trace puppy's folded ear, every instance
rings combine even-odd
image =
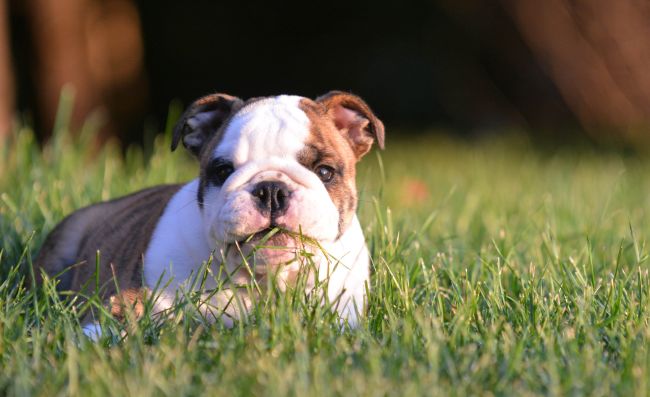
[[[203,146],[218,130],[226,119],[235,111],[240,107],[243,102],[238,98],[225,94],[218,93],[206,96],[195,101],[185,112],[181,117],[174,128],[172,139],[171,150],[174,151],[177,147],[181,139],[185,147],[196,156],[198,157]]]
[[[384,141],[385,133],[383,124],[374,114],[368,105],[359,97],[355,95],[339,91],[332,91],[317,98],[316,102],[320,103],[325,106],[328,115],[333,121],[339,132],[347,138],[358,159],[359,159],[369,151],[374,141],[376,140],[380,148],[384,149]]]

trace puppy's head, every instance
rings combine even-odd
[[[356,210],[355,164],[371,147],[375,140],[383,149],[384,139],[384,126],[361,98],[342,92],[331,92],[314,100],[296,96],[282,96],[250,99],[246,101],[224,94],[209,95],[194,102],[181,118],[174,131],[172,151],[181,143],[200,160],[200,180],[197,199],[202,212],[206,236],[213,244],[223,248],[228,262],[241,261],[238,251],[231,248],[239,246],[247,255],[269,230],[277,227],[281,230],[255,251],[255,271],[261,273],[293,264],[299,243],[296,236],[301,235],[322,243],[335,241],[345,232]]]

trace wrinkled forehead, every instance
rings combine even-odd
[[[260,159],[267,159],[271,157],[291,158],[295,159],[304,146],[310,134],[310,121],[307,115],[300,107],[300,103],[304,98],[297,96],[279,96],[255,100],[245,105],[232,117],[225,130],[221,140],[213,152],[213,157],[221,157],[230,159],[236,166],[243,163]]]

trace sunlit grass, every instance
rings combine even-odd
[[[0,148],[0,275],[0,394],[21,395],[353,395],[647,395],[650,376],[650,293],[646,241],[650,231],[650,160],[587,150],[537,150],[525,141],[510,138],[468,144],[436,136],[403,139],[389,128],[387,150],[379,156],[372,152],[359,166],[360,214],[374,263],[368,314],[357,329],[341,328],[336,318],[303,293],[264,302],[255,309],[252,319],[229,329],[203,321],[191,304],[180,306],[172,319],[146,318],[125,324],[103,317],[110,332],[98,343],[90,343],[81,336],[78,315],[69,301],[59,299],[50,283],[39,291],[27,290],[20,281],[31,276],[27,269],[45,236],[64,215],[87,204],[119,196],[155,184],[187,181],[196,175],[196,164],[184,153],[169,153],[169,135],[156,138],[150,158],[134,147],[123,156],[114,146],[92,149],[93,125],[88,125],[79,138],[72,139],[62,115],[53,140],[41,152],[29,127],[21,127],[10,144]]]

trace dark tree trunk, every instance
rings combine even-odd
[[[48,136],[54,123],[62,89],[67,86],[74,91],[74,109],[71,120],[73,129],[79,127],[91,113],[100,114],[103,120],[101,137],[118,136],[132,126],[134,120],[143,110],[147,95],[143,66],[143,49],[139,17],[132,0],[97,1],[93,0],[28,0],[25,4],[31,31],[35,56],[32,73],[38,91],[36,97],[43,135]]]
[[[15,97],[14,84],[11,61],[9,30],[8,0],[0,0],[0,145],[9,133],[11,128],[14,110],[14,101]]]
[[[74,91],[74,111],[72,115],[73,126],[78,126],[89,113],[100,106],[97,87],[90,73],[87,55],[85,28],[86,15],[91,2],[87,0],[29,0],[27,8],[31,27],[35,56],[33,74],[38,92],[36,96],[44,134],[49,135],[55,119],[62,88],[68,84]]]

